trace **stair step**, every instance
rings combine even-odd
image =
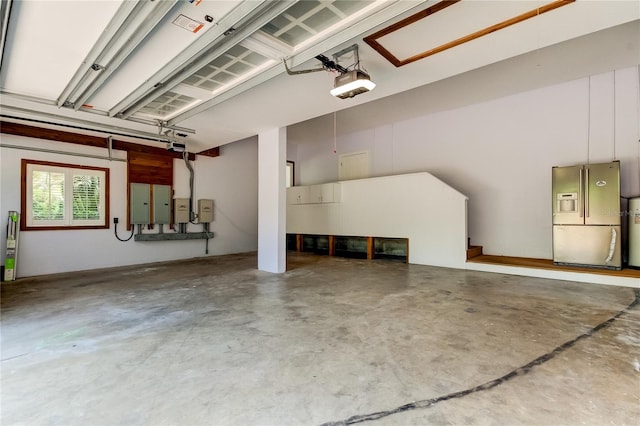
[[[469,247],[466,252],[467,256],[466,255],[467,260],[468,260],[474,257],[479,256],[483,254],[483,250],[482,246],[469,246]]]

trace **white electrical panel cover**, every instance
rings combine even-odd
[[[213,211],[214,201],[210,199],[198,199],[198,222],[203,223],[212,222],[214,215]]]
[[[189,198],[174,198],[174,218],[175,223],[188,223],[190,220]]]

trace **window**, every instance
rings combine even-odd
[[[101,168],[28,160],[22,160],[23,185],[22,190],[22,230],[72,228],[70,229],[108,228],[108,201],[109,169]]]

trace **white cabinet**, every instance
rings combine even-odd
[[[296,186],[287,188],[287,204],[305,204],[309,203],[309,195],[310,191],[309,186]]]
[[[332,202],[333,198],[333,189],[332,184],[323,184],[321,185],[316,185],[310,186],[310,193],[309,198],[311,203],[315,203]]]
[[[309,198],[311,203],[331,203],[340,201],[340,184],[329,183],[328,184],[314,185],[310,187],[310,193]]]
[[[341,202],[341,197],[340,184],[336,183],[327,183],[329,184],[324,184],[308,186],[296,186],[287,188],[287,204],[315,204]]]
[[[341,196],[341,185],[338,183],[331,183],[333,184],[329,184],[331,189],[330,190],[330,197],[328,194],[326,198],[325,198],[323,202],[327,202],[338,203],[342,201]]]

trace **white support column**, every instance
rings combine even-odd
[[[258,261],[258,269],[269,272],[280,273],[285,272],[286,268],[286,198],[285,177],[286,155],[286,128],[278,128],[261,132],[258,136]]]

